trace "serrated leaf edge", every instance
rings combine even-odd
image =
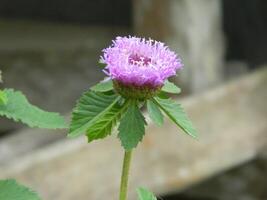
[[[0,180],[0,184],[2,181],[2,185],[3,183],[7,185],[7,184],[11,184],[12,187],[16,187],[17,191],[18,189],[21,190],[22,190],[28,194],[26,195],[34,195],[36,198],[36,200],[41,200],[41,199],[38,193],[30,188],[17,182],[15,179],[7,179],[3,180]],[[25,197],[21,196],[20,197],[21,200],[26,200]]]
[[[156,104],[151,100],[150,99],[146,101],[148,102],[146,103],[148,114],[150,118],[156,125],[161,126],[163,125],[164,121],[163,119],[164,117],[161,111],[158,107],[157,104]],[[149,112],[153,110],[149,108],[151,108],[151,104],[152,105],[156,106],[158,114],[160,115],[161,119],[162,120],[158,123],[157,119],[156,121],[155,119],[152,112]]]
[[[129,104],[129,101],[125,101],[123,105],[121,106],[121,110],[115,114],[116,116],[112,118],[114,119],[110,121],[112,121],[111,130],[109,134],[101,138],[96,138],[98,139],[102,139],[107,136],[110,135],[111,135],[113,127],[114,127],[121,118],[122,116],[125,112],[126,111]],[[86,133],[88,140],[88,142],[90,142],[97,139],[93,138],[95,139],[90,139],[88,135],[89,134],[88,132],[89,130],[87,129],[91,129],[89,128],[91,127],[87,128],[86,132],[88,133]],[[114,104],[113,105],[113,106],[109,108],[112,109],[112,107],[121,100],[121,97],[119,96],[120,97],[118,101]],[[98,123],[98,121],[94,122],[97,123]],[[94,125],[93,123],[92,127]],[[103,118],[103,115],[102,116]],[[101,118],[100,119],[101,121]]]
[[[118,138],[119,138],[121,142],[121,146],[127,151],[131,150],[132,149],[137,148],[135,147],[139,144],[138,143],[142,142],[143,139],[145,135],[145,127],[147,124],[146,120],[143,114],[138,105],[138,101],[137,103],[136,100],[129,100],[129,104],[125,113],[124,112],[124,116],[127,112],[131,105],[132,102],[132,105],[136,106],[136,107],[139,112],[140,116],[142,119],[144,123],[144,133],[143,133],[141,138],[140,139],[136,144],[136,146],[130,148],[126,148],[123,144],[123,142],[121,140],[120,135],[120,131],[119,131]],[[118,128],[118,130],[120,129],[120,125]],[[124,117],[123,115],[122,118]],[[121,126],[121,121],[120,124]]]
[[[152,98],[152,100],[155,104],[159,106],[159,107],[172,121],[182,130],[187,134],[196,139],[199,137],[197,135],[192,133],[187,130],[176,121],[176,119],[174,119],[164,107],[154,98]],[[182,111],[185,113],[184,109],[181,106]],[[174,103],[176,103],[175,101]],[[179,103],[178,105],[180,105]]]
[[[82,134],[77,134],[77,132],[84,132],[85,135],[87,131],[87,130],[98,120],[111,108],[122,98],[119,95],[111,104],[98,115],[88,122],[82,126],[77,130],[77,129],[73,131],[68,133],[67,137],[70,138],[74,138],[79,136]],[[79,102],[81,98],[77,100],[75,108],[79,105]],[[72,118],[71,121],[73,120],[75,109],[74,110],[72,114]],[[86,91],[82,96],[86,94],[89,91]]]
[[[6,113],[1,113],[1,110],[0,112],[0,116],[2,116],[12,120],[16,122],[20,122],[24,124],[25,124],[31,128],[37,128],[52,129],[56,130],[57,129],[63,129],[67,128],[67,124],[65,123],[64,125],[55,127],[42,126],[34,125],[33,124],[26,121],[22,118],[17,118]],[[17,93],[23,96],[28,104],[29,104],[34,108],[38,109],[44,112],[51,113],[58,117],[62,117],[59,113],[53,112],[51,112],[45,111],[36,106],[31,104],[23,93],[19,91],[17,91],[13,89],[4,89],[4,93],[6,91],[10,91],[16,93]],[[62,118],[63,120],[65,119],[63,118]]]

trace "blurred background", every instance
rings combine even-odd
[[[164,41],[175,51],[181,55],[185,66],[174,81],[183,89],[181,100],[198,128],[200,137],[199,141],[192,141],[185,136],[176,134],[176,129],[167,123],[161,128],[150,126],[147,131],[152,133],[144,141],[137,153],[132,175],[132,187],[142,184],[146,185],[164,200],[267,200],[267,158],[266,154],[267,132],[267,72],[266,68],[267,58],[267,1],[263,0],[131,0],[65,0],[0,0],[0,69],[3,74],[3,87],[13,88],[23,91],[33,103],[47,110],[60,112],[68,118],[70,112],[81,93],[104,77],[98,62],[102,49],[110,45],[112,40],[118,35],[134,35]],[[0,136],[0,178],[14,177],[37,190],[48,200],[92,199],[107,199],[107,194],[116,195],[122,154],[117,141],[113,137],[103,144],[98,143],[87,145],[85,139],[65,140],[65,131],[32,130],[8,120],[1,119]],[[119,153],[117,164],[110,153]],[[171,135],[163,138],[163,134]],[[95,151],[96,156],[89,153]],[[101,185],[101,190],[95,185]]]

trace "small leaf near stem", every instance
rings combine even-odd
[[[181,89],[174,84],[175,83],[170,82],[167,80],[166,80],[162,88],[161,87],[161,91],[168,93],[178,94],[181,93]]]
[[[90,88],[92,90],[96,92],[107,92],[113,90],[113,84],[112,80],[104,80],[98,83],[94,86]]]
[[[197,137],[197,135],[196,131],[191,122],[184,111],[180,104],[178,104],[174,101],[170,99],[163,99],[158,97],[154,97],[156,98],[153,98],[153,101],[173,122],[177,125],[186,133],[191,136],[195,138]]]
[[[150,100],[148,100],[147,103],[147,107],[149,115],[153,122],[159,126],[161,126],[163,123],[163,117],[164,119],[163,115],[157,105]]]
[[[141,187],[140,187],[137,189],[139,200],[157,200],[157,198],[152,194],[154,193],[152,193],[146,189]]]

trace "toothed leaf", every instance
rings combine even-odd
[[[109,95],[98,92],[95,92],[90,90],[86,92],[85,92],[79,100],[76,106],[73,110],[72,114],[72,118],[69,132],[68,136],[71,137],[76,137],[86,133],[91,134],[91,129],[95,131],[98,130],[97,125],[102,119],[104,115],[105,116],[106,116],[113,112],[111,111],[116,110],[118,102],[119,104],[120,97],[116,95]],[[97,136],[93,136],[95,134],[93,134],[91,138],[95,138]]]
[[[113,128],[121,117],[127,107],[127,103],[123,104],[125,105],[120,105],[119,101],[117,101],[117,102],[113,104],[113,106],[108,109],[107,110],[102,116],[102,117],[97,120],[94,124],[87,129],[87,132],[88,142],[90,142],[94,140],[104,138],[112,133],[112,128]]]
[[[177,125],[181,128],[184,132],[193,137],[197,137],[196,131],[191,122],[189,119],[181,106],[181,105],[170,99],[164,99],[157,97],[153,99],[156,105],[157,104],[166,115]]]
[[[136,147],[139,141],[140,142],[141,141],[145,133],[145,123],[146,125],[145,119],[138,107],[138,106],[135,102],[131,102],[125,114],[123,115],[118,129],[119,131],[118,137],[120,138],[122,145],[123,146],[125,150],[131,150],[131,149]]]
[[[148,112],[150,117],[153,122],[160,126],[163,124],[163,116],[160,110],[157,105],[150,100],[147,101],[147,106]]]
[[[35,127],[53,129],[62,128],[66,128],[67,126],[63,117],[56,113],[44,111],[37,107],[30,104],[25,96],[19,91],[15,91],[12,89],[5,89],[4,92],[8,101],[4,104],[0,105],[0,115],[6,117],[15,121],[19,121],[26,124],[31,127]]]

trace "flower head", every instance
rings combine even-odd
[[[103,50],[104,54],[101,59],[106,66],[104,71],[113,81],[115,88],[115,90],[123,96],[131,98],[145,99],[155,95],[163,85],[165,80],[172,76],[176,75],[176,71],[182,67],[181,59],[177,55],[161,42],[156,41],[151,39],[147,40],[143,38],[134,37],[128,36],[130,37],[117,37],[113,42],[111,46]]]
[[[134,91],[139,88],[147,90],[154,90],[163,86],[165,80],[171,76],[176,75],[176,71],[182,67],[182,64],[180,59],[176,53],[172,51],[166,46],[162,43],[151,39],[147,40],[143,38],[132,37],[131,36],[127,37],[117,37],[113,42],[111,46],[103,50],[104,54],[102,58],[101,58],[106,65],[104,72],[114,81],[112,82],[117,82],[119,86],[125,86],[129,89],[130,88],[136,89]]]

